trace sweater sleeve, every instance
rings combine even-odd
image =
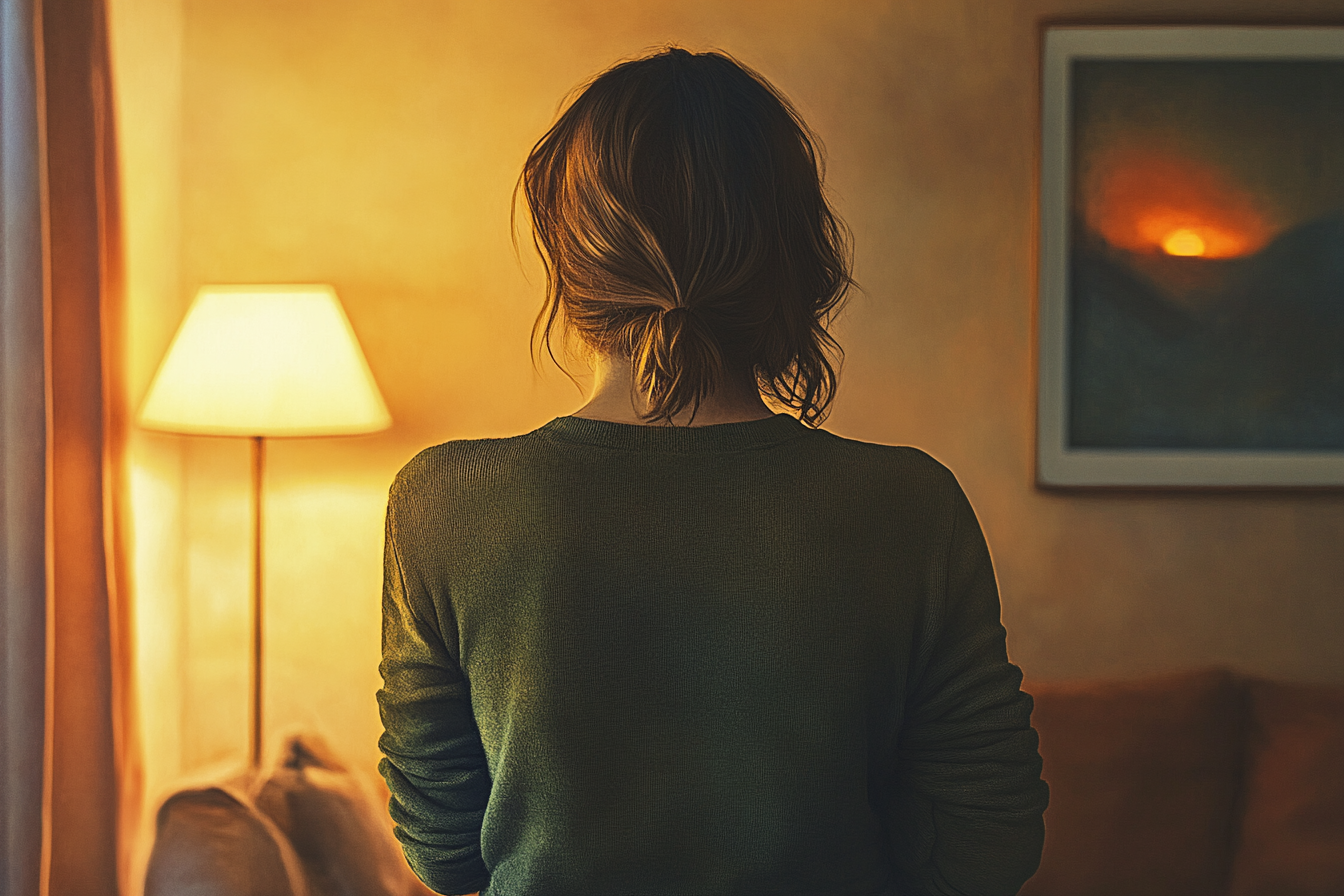
[[[409,866],[435,892],[458,896],[483,889],[490,879],[481,855],[480,833],[491,786],[487,763],[471,707],[468,685],[457,661],[446,648],[431,600],[403,559],[397,536],[395,493],[388,507],[384,570],[381,673],[384,684],[377,695],[384,732],[378,742],[383,756],[378,767],[391,792],[389,810]]]
[[[1043,816],[1048,800],[1036,733],[1029,723],[1033,699],[1021,690],[1022,672],[1008,661],[997,590],[988,549],[969,502],[954,482],[952,523],[942,593],[930,608],[924,643],[917,647],[887,811],[902,893],[968,896],[1012,896],[1037,871],[1044,842]]]

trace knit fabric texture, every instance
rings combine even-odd
[[[989,553],[970,505],[951,472],[920,450],[847,440],[780,414],[760,420],[698,427],[642,426],[563,416],[528,434],[511,438],[453,441],[423,451],[402,469],[391,488],[386,527],[380,749],[396,832],[412,869],[437,893],[493,896],[684,896],[942,894],[1014,894],[1039,865],[1048,793],[1020,670],[1009,662]]]

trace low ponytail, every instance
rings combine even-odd
[[[688,406],[692,409],[692,421],[700,405],[726,378],[725,359],[716,334],[692,307],[679,305],[661,308],[649,315],[643,327],[637,330],[629,351],[632,367],[632,380],[638,390],[648,398],[647,420],[668,420]]]

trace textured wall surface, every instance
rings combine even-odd
[[[151,370],[189,296],[204,282],[322,281],[336,286],[396,419],[393,430],[369,437],[273,443],[267,482],[268,724],[320,726],[366,767],[375,760],[381,518],[388,482],[417,449],[445,439],[520,434],[579,407],[582,395],[555,369],[533,373],[527,335],[542,292],[525,233],[521,267],[510,240],[509,201],[522,161],[568,91],[615,60],[666,42],[731,51],[790,95],[825,141],[836,204],[855,232],[860,284],[836,332],[848,355],[829,429],[846,437],[921,446],[955,471],[979,513],[996,561],[1011,655],[1031,677],[1130,675],[1216,663],[1287,679],[1344,681],[1344,497],[1337,492],[1045,492],[1034,487],[1034,300],[1040,20],[1047,18],[1231,20],[1262,15],[1262,2],[789,2],[530,0],[484,3],[431,0],[185,0],[182,6],[179,191],[172,200],[181,235],[170,259],[178,294],[137,305],[138,364]],[[192,439],[172,458],[149,463],[165,477],[181,463],[176,551],[176,578],[187,597],[177,650],[190,658],[182,688],[181,768],[241,755],[245,742],[246,447],[240,441]],[[1344,2],[1275,3],[1278,17],[1344,17]]]

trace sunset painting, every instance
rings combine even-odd
[[[1063,438],[1069,449],[1336,452],[1344,449],[1344,59],[1098,59],[1072,59],[1068,119],[1067,238],[1063,376],[1068,380]]]

